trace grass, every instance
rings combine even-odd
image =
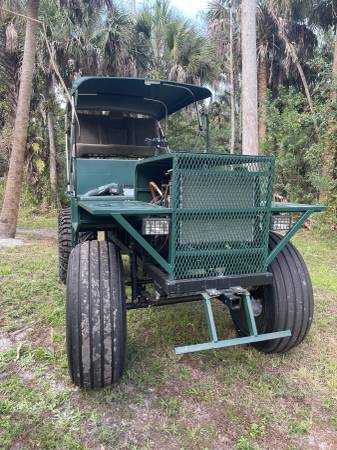
[[[21,208],[19,212],[18,223],[18,228],[30,230],[39,229],[45,230],[46,229],[56,229],[57,223],[57,212],[54,210],[42,210],[36,207],[37,208]]]
[[[337,267],[336,242],[320,237],[312,232],[302,232],[295,240],[311,271],[316,297],[316,311],[314,323],[307,339],[302,345],[287,355],[264,355],[249,347],[236,348],[175,357],[174,346],[202,341],[207,338],[207,330],[200,304],[189,304],[130,312],[128,318],[128,362],[125,374],[120,383],[114,387],[95,391],[81,391],[69,383],[65,350],[64,307],[65,289],[57,281],[57,251],[55,242],[29,240],[23,247],[0,248],[0,318],[0,444],[0,448],[86,449],[97,448],[128,449],[197,449],[276,449],[335,448],[337,440]],[[21,214],[20,227],[55,228],[55,216]],[[223,305],[216,305],[216,317],[222,338],[236,335],[228,314]]]

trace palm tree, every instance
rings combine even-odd
[[[1,100],[0,113],[0,177],[8,170],[8,167],[13,128],[18,94],[19,78],[19,72],[22,49],[22,37],[18,30],[23,19],[4,12],[0,11],[0,96]],[[16,6],[16,2],[9,0],[3,0],[1,4],[3,8],[10,9]]]
[[[257,32],[258,36],[257,41],[258,75],[258,97],[259,119],[259,125],[258,129],[259,133],[259,144],[261,145],[265,143],[267,128],[266,124],[267,120],[267,110],[266,106],[268,83],[268,57],[271,53],[273,58],[274,49],[277,48],[275,44],[275,28],[273,23],[270,19],[269,12],[264,2],[258,2],[257,7]]]
[[[212,0],[209,4],[207,13],[208,19],[208,32],[212,41],[215,43],[216,54],[221,70],[220,79],[225,81],[229,88],[230,106],[230,139],[229,146],[231,155],[234,153],[235,145],[236,126],[235,119],[236,112],[235,103],[236,103],[235,94],[236,90],[235,86],[236,64],[239,56],[236,48],[236,44],[239,40],[238,34],[235,26],[237,18],[238,10],[237,2],[230,0]]]
[[[242,0],[241,13],[241,32],[242,54],[242,144],[242,154],[258,155],[258,125],[257,102],[257,72],[256,49],[256,0]]]
[[[17,71],[19,63],[18,38],[16,27],[13,20],[0,22],[0,76],[1,84],[12,107],[12,113],[14,114],[17,98],[17,81],[18,83]]]
[[[57,88],[57,84],[54,69],[51,63],[51,58],[47,48],[43,35],[40,35],[40,39],[38,39],[37,62],[37,74],[36,78],[37,90],[40,94],[37,98],[42,112],[41,116],[48,133],[49,159],[49,178],[53,204],[58,208],[60,205],[58,190],[57,161],[57,142],[55,130],[55,110],[57,106],[56,96]],[[60,9],[56,3],[48,0],[41,0],[40,9],[40,17],[46,25],[46,32],[51,50],[53,54],[53,59],[57,59],[59,68],[64,76],[67,72],[68,61],[65,57],[65,51],[70,35],[69,18],[64,10]]]
[[[154,66],[154,53],[151,40],[153,26],[151,13],[148,8],[143,8],[143,10],[137,14],[136,20],[134,24],[133,38],[135,59],[137,66],[137,71],[138,75],[143,75],[148,76],[153,68]]]
[[[337,0],[314,0],[308,5],[301,5],[304,10],[301,10],[302,15],[306,17],[310,24],[325,31],[333,28],[335,35],[334,53],[333,58],[331,75],[332,73],[331,98],[334,110],[337,99]],[[323,156],[323,168],[322,173],[324,178],[328,178],[331,172],[335,174],[337,173],[337,157],[335,120],[329,120],[328,131],[326,138],[326,150]],[[320,192],[320,201],[326,201],[329,193],[324,190]],[[330,170],[330,166],[332,166],[332,171]]]
[[[25,42],[22,66],[19,92],[14,129],[12,150],[4,197],[3,204],[0,216],[0,236],[12,238],[15,237],[20,198],[23,175],[26,146],[29,117],[30,102],[32,93],[32,84],[34,71],[36,48],[36,38],[38,23],[39,0],[28,0],[26,15],[31,18],[27,20],[26,27]]]
[[[214,78],[216,71],[214,61],[212,61],[213,49],[209,44],[206,37],[196,31],[189,21],[177,18],[171,20],[167,25],[164,39],[165,47],[164,57],[166,62],[168,78],[175,81],[199,84],[206,81],[210,81]]]
[[[151,37],[152,45],[154,56],[154,69],[160,73],[163,69],[164,56],[165,48],[165,42],[164,38],[166,31],[167,24],[169,23],[172,18],[172,13],[169,0],[155,0],[152,9],[151,13],[152,21],[152,30]]]
[[[101,49],[103,57],[103,73],[118,76],[137,76],[137,71],[136,64],[133,52],[133,22],[129,12],[114,5],[103,15],[101,24],[96,31],[93,41],[97,47]]]
[[[312,0],[309,2],[302,1],[295,3],[292,11],[293,17],[297,20],[306,20],[312,26],[326,31],[330,28],[333,28],[335,33],[335,40],[334,55],[332,67],[332,74],[336,84],[337,74],[337,0]],[[333,95],[337,95],[336,89],[333,89]]]
[[[276,4],[274,0],[259,0],[258,5],[258,13],[257,17],[258,31],[258,92],[259,114],[259,131],[260,145],[265,141],[266,131],[266,100],[268,83],[275,95],[279,86],[285,83],[297,84],[298,78],[305,91],[310,109],[314,113],[314,109],[306,74],[306,63],[313,55],[313,51],[317,43],[317,37],[304,21],[302,14],[300,22],[299,11],[294,11],[300,2],[293,2],[289,0]],[[316,132],[318,131],[315,122]]]
[[[213,59],[215,49],[208,41],[205,35],[197,30],[191,22],[173,13],[168,0],[155,0],[150,8],[147,4],[138,14],[133,35],[132,41],[138,43],[133,47],[129,45],[128,49],[135,61],[138,68],[138,73],[142,73],[152,77],[165,78],[183,82],[200,83],[211,80],[216,75],[216,68]]]

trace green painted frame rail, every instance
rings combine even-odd
[[[134,239],[154,258],[157,263],[169,273],[172,271],[172,267],[143,237],[123,216],[122,214],[111,214],[111,215]]]
[[[172,213],[172,209],[166,208],[140,201],[120,198],[109,201],[107,198],[102,199],[82,198],[77,204],[73,203],[73,231],[77,236],[78,222],[77,206],[82,208],[94,216],[110,216],[132,236],[144,249],[168,274],[172,275],[174,270],[173,266],[160,255],[126,219],[123,215],[145,215],[149,214],[158,215],[162,214],[169,215]],[[323,211],[327,209],[325,205],[314,205],[287,203],[281,203],[273,202],[271,205],[271,214],[288,213],[300,213],[300,216],[290,230],[285,234],[283,238],[268,255],[265,265],[266,270],[271,263],[283,249],[312,213]]]
[[[283,249],[295,234],[302,226],[312,213],[324,211],[328,208],[323,205],[309,205],[305,204],[285,203],[281,203],[273,202],[271,206],[271,214],[286,213],[300,213],[301,215],[295,223],[290,229],[284,236],[282,240],[278,243],[270,253],[267,258],[266,263],[266,269],[277,256]]]
[[[183,346],[176,347],[175,351],[177,355],[207,350],[212,350],[239,345],[250,344],[263,341],[283,338],[291,336],[291,331],[289,330],[274,332],[272,333],[258,334],[257,328],[252,306],[250,295],[248,291],[242,290],[242,299],[243,303],[250,335],[248,336],[222,340],[218,340],[218,339],[211,301],[211,296],[206,292],[202,293],[204,307],[208,328],[210,338],[209,342]]]
[[[126,199],[121,199],[109,201],[105,198],[100,200],[98,199],[82,198],[78,203],[73,205],[73,230],[77,234],[78,222],[77,206],[79,206],[91,214],[97,216],[111,216],[141,245],[168,274],[172,274],[173,270],[172,265],[163,258],[142,236],[123,216],[125,215],[168,214],[172,214],[172,209],[157,206],[149,203]],[[266,269],[283,249],[312,213],[319,212],[326,210],[326,206],[322,205],[314,205],[287,203],[279,203],[273,202],[271,206],[271,214],[288,213],[300,213],[301,215],[290,230],[285,234],[283,238],[273,250],[269,254],[266,260]]]
[[[162,207],[154,204],[130,199],[125,200],[124,198],[112,199],[109,201],[106,196],[103,200],[97,199],[93,200],[91,197],[83,198],[77,204],[82,208],[91,214],[97,216],[103,216],[119,214],[126,215],[144,215],[148,214],[152,215],[163,214],[169,214],[173,211],[169,208]]]
[[[144,202],[122,198],[109,200],[109,198],[100,199],[87,197],[88,198],[81,198],[77,205],[94,216],[103,217],[110,216],[123,228],[127,231],[140,246],[167,272],[170,274],[172,273],[172,267],[144,238],[126,219],[124,215],[128,216],[141,215],[167,215],[171,213],[171,209]]]

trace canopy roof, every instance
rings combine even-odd
[[[161,80],[154,80],[139,78],[95,77],[82,77],[75,81],[71,90],[71,94],[76,94],[77,98],[76,109],[95,109],[115,111],[124,111],[138,113],[152,116],[158,120],[183,108],[197,101],[211,97],[212,93],[209,89],[193,85]]]

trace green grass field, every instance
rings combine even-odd
[[[206,340],[207,330],[200,304],[189,304],[130,312],[128,318],[128,361],[126,373],[119,384],[112,388],[88,392],[77,389],[69,381],[65,348],[64,306],[65,288],[58,282],[56,241],[49,238],[41,239],[27,235],[24,246],[0,249],[0,448],[26,449],[173,449],[181,450],[242,449],[337,449],[337,263],[336,242],[304,230],[295,241],[305,257],[312,275],[316,298],[315,319],[308,337],[302,345],[287,355],[264,355],[249,347],[235,348],[176,357],[174,346]],[[32,223],[27,214],[20,217],[20,228],[55,228],[55,216],[36,217]],[[216,318],[223,337],[234,336],[235,332],[227,310],[219,304],[216,309]]]

